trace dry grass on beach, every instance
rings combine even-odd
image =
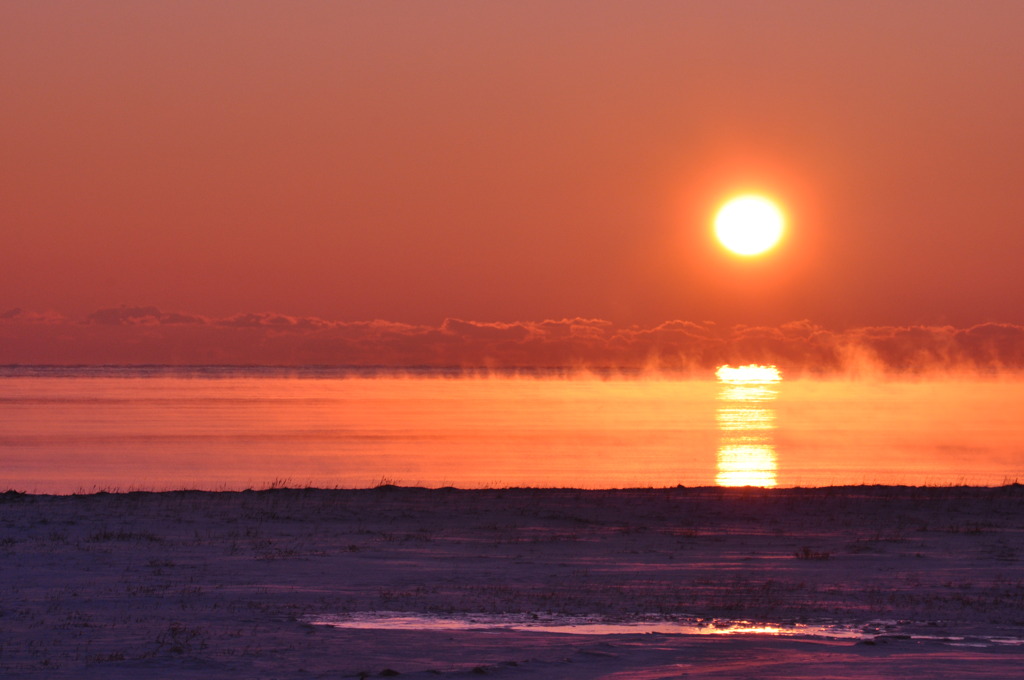
[[[513,678],[817,677],[896,677],[923,670],[931,677],[1011,677],[1024,660],[1024,626],[1024,486],[994,488],[849,487],[814,489],[474,490],[383,487],[367,490],[274,489],[250,492],[163,492],[68,496],[0,495],[0,672],[3,677],[316,677],[492,675]],[[610,622],[743,620],[770,623],[877,624],[862,640],[754,635],[584,635],[508,630],[358,630],[316,625],[318,618],[358,612],[408,612],[457,618],[475,614],[583,617]]]

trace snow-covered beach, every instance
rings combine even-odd
[[[241,492],[104,493],[72,496],[0,494],[0,676],[15,678],[235,678],[454,677],[488,675],[507,678],[852,677],[1019,677],[1024,657],[1024,486],[994,488],[854,486],[811,489],[695,488],[616,490],[378,488],[362,490],[273,489]]]

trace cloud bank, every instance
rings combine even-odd
[[[13,309],[0,314],[0,364],[126,364],[427,367],[508,368],[617,368],[633,370],[704,371],[723,364],[772,363],[793,374],[866,373],[880,371],[893,373],[1018,371],[1024,369],[1024,326],[1005,323],[987,323],[967,328],[919,326],[890,326],[832,330],[804,320],[777,326],[720,326],[713,323],[673,320],[651,327],[621,327],[607,320],[580,318],[536,321],[486,322],[451,318],[437,326],[408,324],[380,320],[352,322],[269,313],[249,313],[220,318],[160,310],[154,307],[120,307],[97,310],[83,319],[70,319],[57,314]]]

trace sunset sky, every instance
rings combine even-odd
[[[611,337],[607,328],[655,329],[666,322],[700,324],[703,329],[805,322],[834,334],[874,327],[1014,328],[1024,322],[1024,51],[1020,45],[1024,3],[935,1],[495,2],[37,2],[0,5],[0,363],[82,361],[227,361],[233,355],[195,327],[289,324],[296,329],[392,329],[519,328],[552,320],[587,319],[573,338]],[[712,238],[712,217],[725,198],[749,190],[769,195],[783,207],[789,222],[782,243],[766,255],[743,259],[727,253]],[[153,352],[121,351],[102,325],[138,325],[144,319]],[[307,346],[307,353],[252,353],[252,361],[331,361],[330,349]],[[177,326],[154,340],[152,326]]]

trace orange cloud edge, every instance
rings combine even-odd
[[[77,321],[58,314],[13,309],[0,314],[0,365],[172,365],[414,367],[457,367],[501,370],[522,368],[603,369],[700,374],[723,364],[775,364],[789,375],[881,372],[890,373],[962,372],[993,373],[1024,371],[1024,326],[1006,323],[985,323],[965,328],[946,326],[879,326],[832,330],[805,320],[773,326],[721,326],[715,323],[672,320],[651,327],[619,326],[608,320],[580,318],[536,321],[488,322],[449,318],[438,326],[382,321],[336,321],[271,313],[254,313],[217,317],[163,311],[154,307],[124,307],[100,309]]]

